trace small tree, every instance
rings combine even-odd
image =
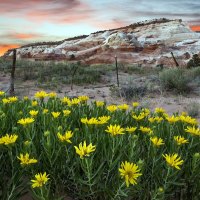
[[[194,54],[192,58],[192,60],[191,58],[187,64],[187,68],[197,67],[200,66],[200,59],[198,55],[199,54]]]

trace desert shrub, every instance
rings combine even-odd
[[[195,67],[199,67],[200,65],[200,57],[196,54],[194,54],[192,58],[192,60],[191,58],[187,64],[187,67],[190,68]]]
[[[192,77],[188,77],[185,70],[184,69],[176,68],[169,68],[171,69],[166,69],[159,73],[159,77],[161,85],[161,87],[165,90],[175,90],[179,93],[183,93],[187,91],[188,91],[189,87],[188,84],[191,78]]]
[[[187,112],[189,116],[193,117],[197,117],[199,114],[200,107],[199,103],[195,102],[191,102],[190,105],[189,103],[186,109]]]
[[[128,101],[134,98],[142,97],[146,94],[147,90],[147,87],[144,85],[135,85],[127,84],[129,85],[122,86],[118,88],[119,87],[114,86],[110,87],[111,95],[116,95],[114,96],[122,97],[126,100]]]

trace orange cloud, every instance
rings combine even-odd
[[[41,37],[41,35],[35,34],[31,34],[27,33],[29,34],[23,33],[11,33],[13,34],[8,34],[8,37],[16,39],[23,39],[21,40],[26,39],[31,39],[39,37]]]
[[[200,26],[198,25],[194,25],[189,27],[194,31],[200,31]]]
[[[1,45],[0,43],[0,56],[2,56],[6,51],[10,49],[17,48],[20,46],[16,44],[5,44]]]

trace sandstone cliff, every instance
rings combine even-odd
[[[91,64],[104,63],[113,63],[116,54],[120,63],[130,63],[142,65],[149,65],[154,66],[158,65],[175,66],[171,54],[172,51],[180,65],[185,65],[192,56],[194,54],[200,54],[200,33],[193,32],[186,23],[182,22],[182,20],[176,20],[158,19],[156,20],[141,22],[116,29],[101,31],[87,35],[71,38],[57,42],[48,42],[31,44],[23,46],[17,49],[17,55],[18,59],[52,60],[80,61],[83,63]],[[3,56],[12,56],[12,51],[10,50]]]

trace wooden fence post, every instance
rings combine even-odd
[[[172,51],[171,53],[172,57],[175,63],[176,67],[179,67],[179,65],[175,57],[174,56]]]
[[[71,90],[73,90],[74,77],[79,66],[78,63],[77,65],[74,69],[74,70],[71,75]]]
[[[119,88],[119,80],[118,69],[117,56],[115,54],[115,61],[116,69],[117,81],[117,85]]]
[[[14,96],[15,91],[14,90],[14,84],[15,74],[16,60],[16,49],[14,49],[13,52],[13,60],[11,72],[10,83],[9,94],[10,96]]]

